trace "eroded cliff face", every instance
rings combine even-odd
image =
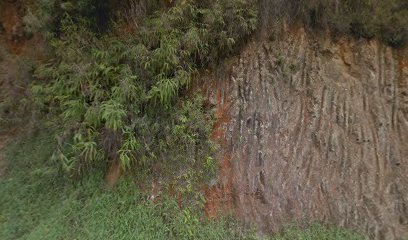
[[[231,69],[222,77],[214,77],[218,91],[211,96],[217,105],[219,121],[215,134],[222,146],[221,167],[219,185],[208,191],[207,213],[212,216],[216,211],[231,207],[241,218],[267,232],[279,230],[283,225],[304,220],[308,222],[317,221],[350,227],[364,234],[370,239],[399,239],[408,236],[408,52],[404,50],[394,50],[375,41],[344,39],[334,42],[326,38],[311,36],[301,29],[289,31],[281,39],[271,42],[260,41],[251,43],[231,65]]]

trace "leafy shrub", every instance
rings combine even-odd
[[[194,166],[206,163],[211,157],[213,146],[208,140],[211,128],[211,114],[204,106],[204,98],[196,97],[189,101],[182,97],[194,77],[201,68],[207,67],[234,52],[256,28],[257,18],[253,5],[241,0],[223,0],[208,3],[189,1],[179,4],[165,12],[156,13],[147,19],[134,36],[123,39],[113,34],[97,35],[87,21],[66,12],[61,22],[61,35],[51,41],[55,51],[55,59],[39,67],[36,72],[38,83],[32,87],[38,107],[44,111],[58,116],[65,130],[61,137],[59,146],[53,158],[60,161],[65,169],[74,174],[81,174],[97,163],[119,160],[123,168],[150,166],[155,162],[176,161],[183,166]]]
[[[52,0],[39,0],[32,4],[25,4],[26,9],[26,13],[23,19],[24,24],[26,32],[31,34],[37,32],[43,32],[54,31],[55,27],[54,25],[56,21],[57,17],[61,16],[61,11],[56,11],[56,1]]]
[[[86,0],[73,0],[69,1],[47,0],[32,1],[25,1],[26,13],[24,19],[25,27],[27,32],[32,33],[40,32],[53,35],[59,35],[62,22],[65,14],[69,14],[73,21],[79,24],[83,24],[86,23],[91,30],[99,32],[103,32],[107,30],[109,26],[111,12],[113,8],[110,1]]]

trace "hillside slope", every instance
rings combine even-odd
[[[343,39],[335,43],[326,38],[312,36],[301,29],[287,31],[282,39],[273,42],[255,41],[242,52],[223,77],[214,77],[218,85],[218,91],[215,95],[220,115],[218,135],[223,146],[221,161],[220,185],[209,192],[208,211],[210,215],[227,206],[234,206],[236,213],[249,223],[256,223],[263,231],[275,231],[284,225],[293,221],[316,220],[351,227],[373,239],[400,239],[408,235],[408,83],[408,52],[404,50],[394,50],[375,41]]]
[[[276,232],[285,225],[297,221],[311,222],[315,221],[349,227],[366,235],[370,239],[402,239],[408,235],[408,49],[395,50],[379,42],[344,38],[334,42],[329,36],[315,36],[302,29],[285,29],[281,37],[273,41],[254,40],[236,57],[231,62],[231,66],[210,70],[211,80],[207,89],[210,99],[216,106],[217,122],[211,136],[221,144],[219,181],[217,185],[207,190],[207,214],[212,217],[219,210],[232,210],[249,224],[256,224],[262,232]],[[36,33],[29,35],[24,29],[24,18],[26,11],[21,1],[0,0],[0,126],[4,115],[8,119],[7,124],[16,125],[25,120],[17,113],[32,115],[30,92],[36,62],[47,59],[48,49],[44,37]],[[270,20],[264,19],[258,27],[259,35],[272,36],[275,26],[271,23],[278,22],[270,10],[274,8],[273,2],[285,5],[286,1],[258,1],[262,4],[261,15],[271,15]],[[143,113],[139,120],[131,124],[133,134],[139,126],[149,139],[154,131],[148,126],[157,126],[157,139],[161,140],[176,134],[163,131],[169,122],[164,115],[163,125],[149,125]],[[161,3],[151,10],[139,1],[135,1],[140,4],[124,15],[134,16],[125,21],[142,21],[138,11],[149,12],[162,7],[167,11],[171,4],[166,7]],[[320,10],[305,11],[313,21],[305,25],[312,31],[321,32],[327,25],[314,26],[317,21]],[[145,73],[147,64],[144,69],[135,69],[141,78],[136,83],[142,85],[154,78]],[[9,143],[10,135],[5,129],[0,129],[0,150]],[[0,153],[0,178],[5,176],[5,157]],[[175,99],[187,97],[185,84],[175,95]],[[96,57],[92,58],[83,51],[84,64],[90,58],[91,64]],[[148,48],[153,52],[162,48],[159,43]],[[169,165],[170,156],[162,153],[163,162]],[[208,56],[209,62],[218,64],[218,57]],[[115,184],[122,173],[120,164],[116,164],[118,172]],[[195,125],[203,127],[199,114]],[[193,136],[205,141],[207,136],[201,137],[193,132]],[[115,155],[118,151],[110,149],[107,153]],[[123,61],[116,61],[111,66],[119,66]],[[235,14],[230,22],[236,27]],[[80,98],[84,96],[82,92],[72,98]],[[173,152],[177,143],[168,147]],[[113,98],[109,91],[105,100]],[[202,66],[197,72],[206,72]],[[157,147],[156,142],[151,141],[151,146]],[[239,35],[242,30],[231,31]],[[226,44],[218,48],[225,51]],[[202,40],[199,35],[192,40]],[[220,51],[220,56],[230,56]],[[299,1],[291,1],[294,7]],[[225,33],[219,29],[213,33]],[[216,40],[215,34],[207,34]],[[341,34],[352,34],[347,30]],[[170,32],[175,29],[166,26]],[[124,89],[130,89],[126,82]],[[177,155],[176,162],[182,162]],[[53,78],[43,80],[53,82]],[[49,192],[42,193],[46,198]],[[146,45],[151,45],[149,38]],[[158,66],[164,62],[157,61]],[[179,56],[178,52],[171,55]],[[231,43],[231,38],[225,38]]]

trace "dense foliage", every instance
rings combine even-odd
[[[59,116],[65,130],[59,139],[60,145],[54,157],[62,162],[65,169],[75,173],[82,173],[95,163],[120,160],[123,167],[128,169],[133,164],[150,164],[156,161],[171,161],[175,159],[184,163],[202,161],[211,158],[211,144],[207,141],[211,125],[211,116],[202,99],[188,100],[184,98],[186,90],[199,71],[212,66],[239,48],[257,27],[257,5],[262,19],[268,18],[276,22],[285,19],[291,21],[301,21],[313,27],[331,27],[336,32],[351,32],[358,36],[370,38],[376,36],[395,46],[403,46],[407,37],[408,11],[404,0],[373,1],[369,0],[349,1],[322,1],[318,0],[300,1],[260,1],[230,0],[206,1],[175,1],[175,6],[164,10],[163,1],[126,1],[115,5],[110,1],[103,2],[92,0],[67,1],[62,4],[57,1],[41,0],[27,14],[26,25],[49,30],[55,55],[52,61],[39,67],[36,72],[38,82],[32,89],[41,110]],[[118,36],[113,29],[121,25],[133,25],[132,31]],[[190,104],[195,106],[181,113],[183,107]],[[114,13],[115,7],[124,10],[120,13]],[[156,8],[161,10],[151,14]]]
[[[265,24],[270,24],[275,21],[284,19],[290,22],[301,22],[312,28],[330,28],[336,34],[353,34],[358,37],[371,38],[375,37],[382,40],[393,47],[401,47],[407,44],[408,38],[408,2],[405,0],[384,0],[380,1],[372,0],[309,0],[305,1],[293,0],[278,0],[274,1],[264,0],[259,0],[260,8],[260,13],[263,17]]]
[[[72,15],[67,11],[61,21],[59,30],[60,34],[52,39],[55,55],[53,60],[36,69],[37,83],[32,89],[39,109],[44,112],[59,116],[58,120],[65,127],[59,139],[59,147],[53,156],[71,173],[80,174],[100,162],[120,160],[122,167],[129,170],[131,165],[138,166],[166,161],[169,166],[179,165],[183,166],[206,165],[212,161],[211,154],[213,147],[209,140],[211,125],[211,113],[200,96],[184,99],[186,91],[199,70],[210,66],[234,51],[255,29],[257,24],[256,11],[251,3],[241,0],[203,1],[184,1],[165,11],[158,12],[148,17],[136,33],[130,33],[125,36],[118,36],[113,33],[94,33],[94,20],[89,20],[89,15]]]

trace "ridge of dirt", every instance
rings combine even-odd
[[[207,212],[210,216],[228,206],[232,206],[234,212],[246,222],[257,225],[262,232],[276,232],[283,226],[294,221],[316,221],[348,227],[365,234],[370,239],[403,239],[408,233],[408,51],[391,49],[376,41],[359,40],[344,38],[334,43],[328,38],[317,38],[301,30],[285,33],[283,39],[271,42],[254,42],[241,53],[225,77],[214,77],[216,93],[221,93],[223,97],[215,101],[219,112],[219,125],[214,131],[222,143],[219,184],[208,191]]]

